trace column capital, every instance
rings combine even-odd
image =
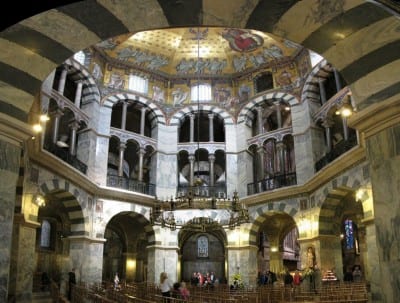
[[[119,149],[121,150],[125,150],[126,148],[126,142],[122,141],[121,141],[119,145]]]
[[[139,154],[144,155],[146,153],[146,149],[143,147],[139,147]]]
[[[74,120],[72,121],[67,125],[71,128],[71,129],[76,131],[77,130],[78,130],[80,126],[81,126],[79,121],[75,120]]]
[[[214,154],[210,154],[209,153],[208,160],[214,162],[216,158]]]
[[[328,128],[333,126],[334,124],[334,123],[333,119],[327,117],[327,118],[324,119],[321,124],[324,128]]]
[[[209,119],[213,119],[215,115],[214,113],[209,113],[208,116]]]

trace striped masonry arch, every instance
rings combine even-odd
[[[117,2],[97,1],[75,1],[71,4],[54,8],[11,25],[0,33],[0,47],[4,50],[0,60],[0,106],[2,113],[22,122],[27,122],[28,112],[45,78],[58,66],[73,55],[77,51],[111,37],[143,30],[169,27],[198,25],[248,28],[271,33],[302,45],[326,57],[350,85],[353,96],[359,110],[388,99],[398,98],[400,94],[400,80],[395,74],[400,66],[399,54],[400,33],[397,29],[400,24],[397,14],[400,10],[400,5],[393,1],[354,1],[342,6],[335,6],[335,2],[321,2],[316,4],[314,14],[310,14],[308,1],[281,1],[277,0],[253,2],[231,1],[222,5],[219,1],[212,2],[199,0],[195,2],[181,2],[154,0],[144,2],[127,0],[121,0]],[[342,32],[342,24],[348,24],[346,35],[328,35],[325,33]],[[24,59],[30,53],[29,64]],[[329,14],[317,13],[329,10]]]
[[[85,230],[85,223],[88,219],[88,212],[91,211],[87,209],[87,201],[84,201],[81,194],[80,189],[76,188],[73,184],[65,180],[56,179],[52,179],[41,184],[40,187],[41,190],[44,195],[51,194],[58,202],[62,203],[68,215],[68,217],[71,223],[71,236],[89,236],[89,230]]]
[[[116,104],[121,101],[130,100],[135,101],[150,109],[153,114],[153,115],[152,119],[156,119],[157,123],[155,124],[160,124],[165,125],[166,123],[165,117],[162,111],[156,106],[152,100],[139,95],[137,95],[130,93],[119,93],[115,94],[109,95],[103,98],[101,102],[101,105],[105,107],[111,108]],[[153,121],[151,121],[152,123],[153,125]]]

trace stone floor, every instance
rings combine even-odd
[[[52,303],[52,301],[51,296],[49,291],[45,292],[34,292],[32,295],[32,303]]]

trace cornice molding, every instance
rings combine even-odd
[[[348,120],[348,125],[352,128],[356,129],[363,134],[363,136],[365,139],[375,135],[380,132],[388,128],[400,123],[400,99],[396,98],[388,99],[377,104],[373,104],[369,106],[363,110],[352,115]]]
[[[10,116],[0,112],[0,134],[4,139],[13,144],[22,146],[23,142],[33,137],[35,134],[32,129],[32,126],[19,120],[15,119]]]

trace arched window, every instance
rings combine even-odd
[[[348,219],[344,221],[345,237],[345,245],[346,249],[353,249],[355,241],[354,240],[354,230],[353,221]]]
[[[130,75],[129,78],[129,90],[132,90],[140,93],[147,94],[148,90],[148,79],[145,78],[137,75]]]
[[[75,53],[73,57],[74,59],[82,65],[84,65],[86,56],[84,52],[82,51],[78,51],[80,52]]]
[[[191,91],[191,101],[207,102],[209,102],[212,100],[211,95],[212,97],[211,90],[211,85],[209,84],[198,84],[200,85],[196,85],[192,86]]]
[[[208,238],[205,236],[201,236],[199,237],[198,237],[197,241],[198,257],[208,257]]]
[[[48,220],[43,220],[41,227],[40,244],[41,247],[46,248],[50,248],[51,230],[51,225]]]

